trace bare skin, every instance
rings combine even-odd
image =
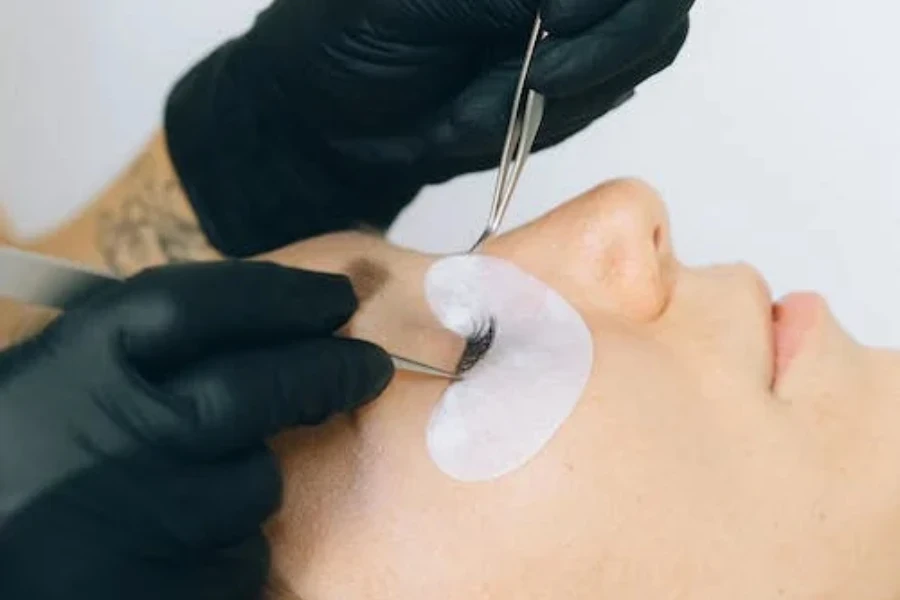
[[[158,132],[129,167],[80,214],[54,232],[25,244],[28,249],[94,266],[103,267],[120,276],[130,275],[146,267],[173,262],[216,259],[220,256],[206,241],[172,167],[163,134]]]
[[[175,173],[170,159],[163,134],[159,131],[120,176],[78,215],[57,229],[36,239],[22,240],[10,236],[2,242],[21,248],[105,269],[118,276],[128,276],[148,267],[174,262],[214,260],[222,257],[207,242]],[[0,298],[0,348],[38,330],[54,317],[54,312],[39,308],[26,306],[12,300]]]

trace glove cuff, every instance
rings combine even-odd
[[[387,228],[402,208],[412,200],[424,184],[409,172],[390,174],[343,157],[328,147],[318,132],[297,118],[298,107],[281,90],[265,55],[239,39],[225,44],[188,72],[175,86],[165,108],[165,129],[171,160],[201,225],[211,244],[225,255],[241,257],[275,249],[296,241],[329,232],[365,225],[382,229]]]

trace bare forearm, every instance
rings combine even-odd
[[[103,266],[119,276],[129,275],[147,267],[167,263],[217,259],[221,257],[207,242],[197,223],[196,218],[174,172],[162,133],[158,133],[125,172],[79,215],[54,232],[25,245],[32,250],[96,266]]]
[[[55,231],[36,240],[27,241],[3,240],[15,246],[106,269],[120,276],[127,276],[148,267],[165,263],[219,259],[219,254],[208,245],[172,167],[162,134],[157,134],[128,168],[81,213]],[[53,311],[24,305],[12,300],[0,298],[0,350],[37,332],[56,315]]]

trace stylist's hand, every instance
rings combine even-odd
[[[428,182],[497,164],[509,116],[511,100],[534,19],[540,9],[549,37],[538,47],[529,84],[549,98],[546,117],[537,146],[550,146],[574,134],[611,109],[640,83],[670,64],[682,46],[688,29],[688,11],[694,0],[276,0],[260,19],[247,44],[266,38],[268,51],[277,51],[278,78],[287,101],[298,102],[298,118],[312,120],[337,149],[368,162],[405,165],[422,159]]]
[[[280,479],[276,462],[263,441],[287,427],[316,424],[377,397],[394,373],[384,351],[362,342],[336,339],[332,335],[355,311],[357,301],[346,278],[291,270],[263,263],[221,263],[163,268],[147,272],[78,306],[33,340],[0,354],[0,598],[167,599],[257,599],[267,571],[269,551],[259,526],[280,502]]]
[[[529,84],[549,98],[536,149],[552,146],[578,132],[628,98],[635,87],[673,62],[686,38],[691,0],[275,0],[247,34],[222,48],[184,78],[172,95],[168,120],[171,148],[196,206],[216,217],[206,233],[225,253],[246,255],[363,221],[386,228],[422,186],[498,165],[510,114],[512,98],[535,17],[540,10],[549,37],[538,45]],[[304,211],[298,215],[282,208],[304,197]],[[243,241],[251,230],[261,241]],[[223,183],[222,170],[235,172]],[[237,195],[239,199],[224,204],[221,199]]]

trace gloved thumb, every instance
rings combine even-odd
[[[223,261],[219,262],[172,265],[148,270],[88,300],[68,313],[64,325],[92,332],[91,339],[104,334],[146,378],[164,377],[177,368],[223,351],[282,343],[304,338],[329,335],[349,320],[357,308],[357,301],[347,277],[299,270],[262,262]]]
[[[174,447],[205,456],[217,456],[256,445],[282,431],[293,427],[319,425],[334,415],[350,411],[378,397],[393,377],[394,369],[389,355],[378,347],[363,341],[328,337],[281,346],[226,355],[200,364],[163,383],[175,411],[183,412],[190,426],[179,430],[177,438],[170,440]]]

